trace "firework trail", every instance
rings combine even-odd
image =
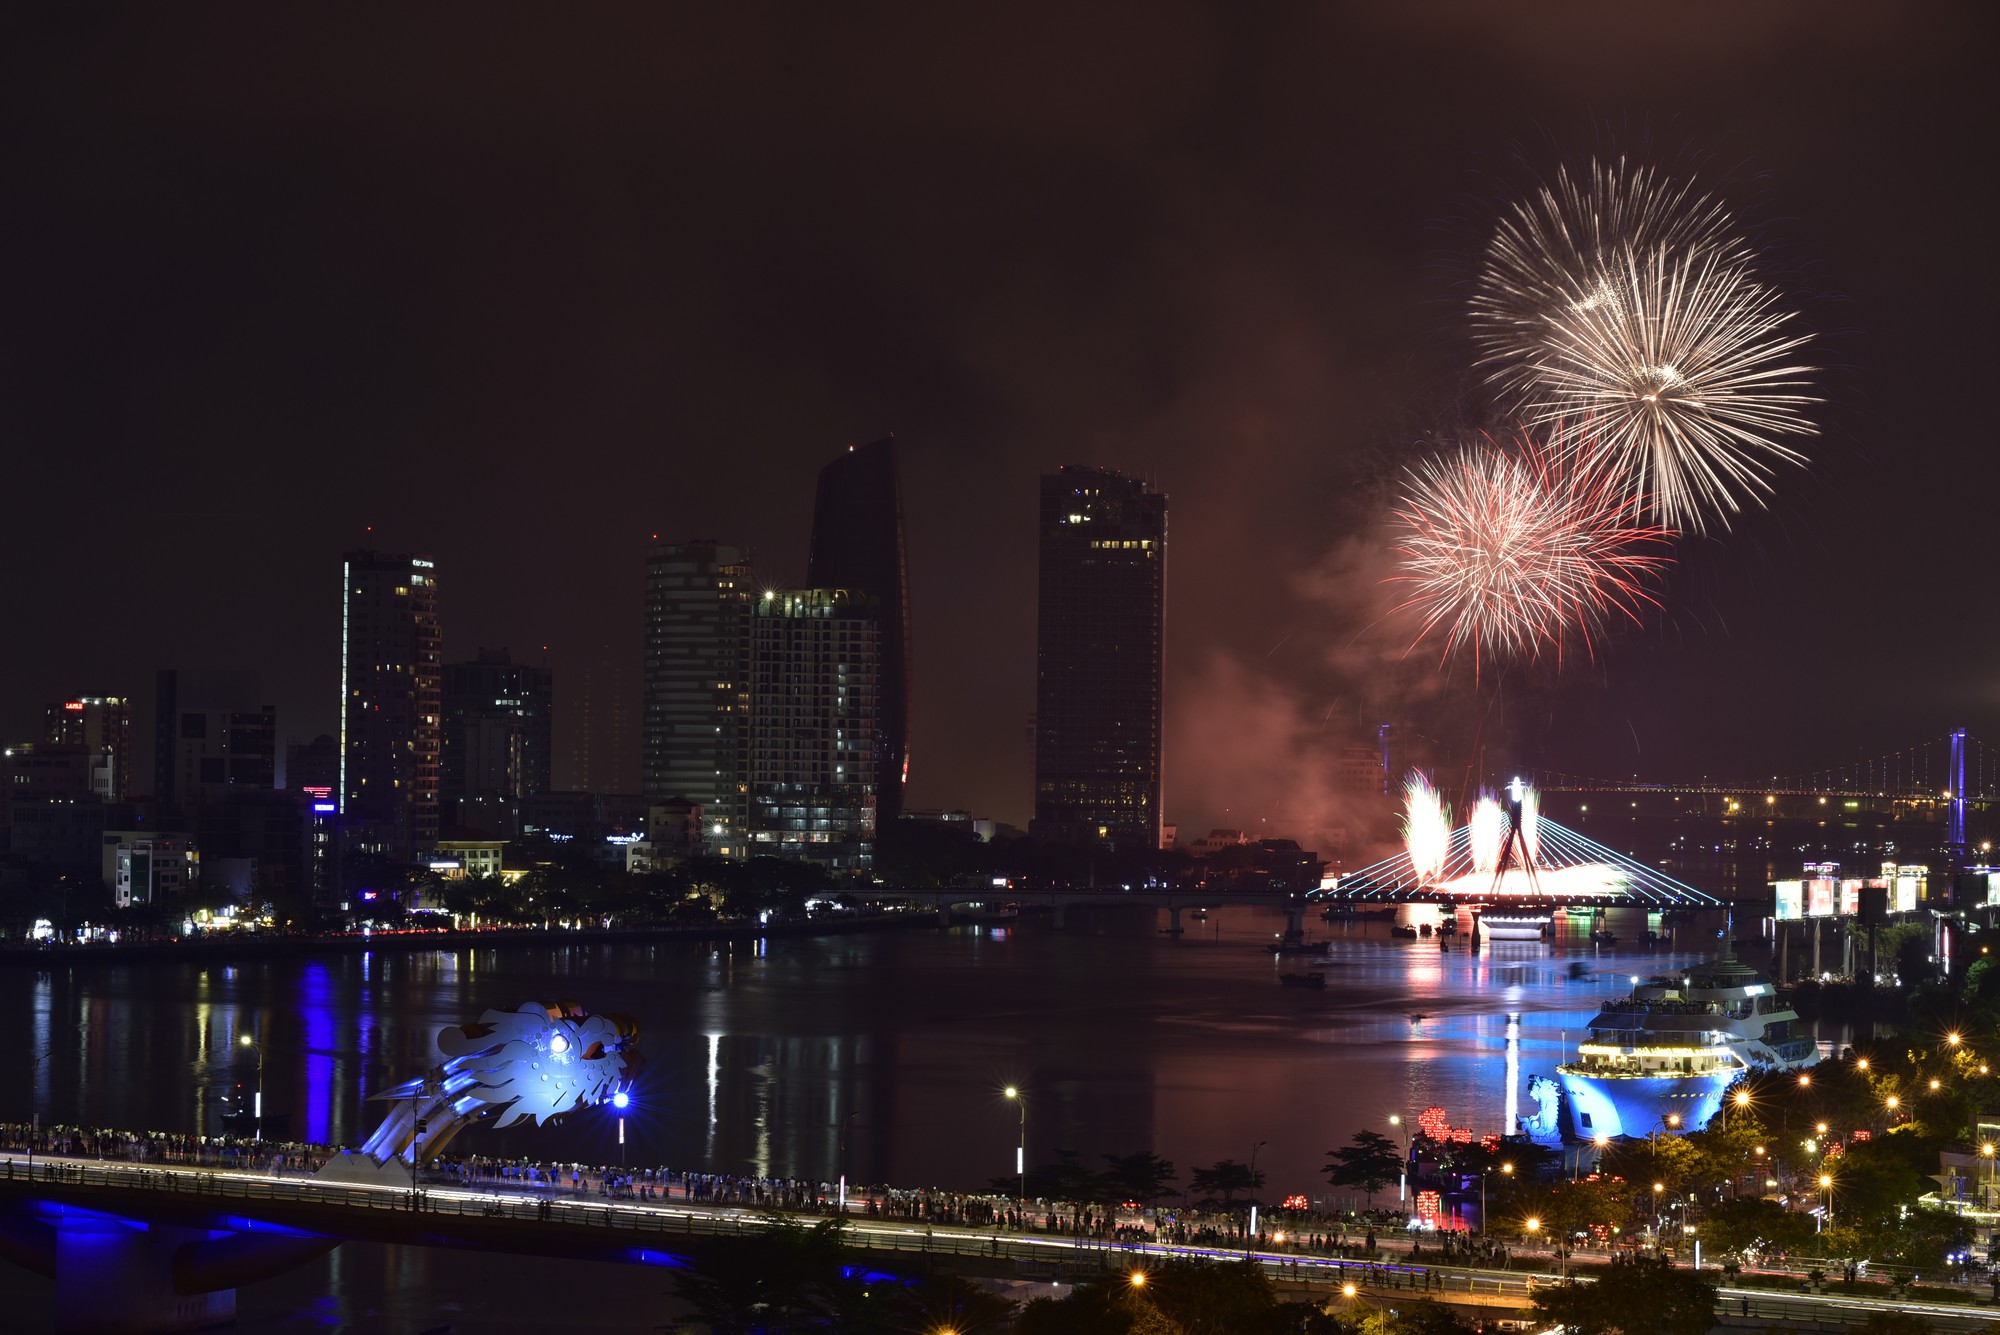
[[[1613,458],[1584,433],[1573,433],[1561,447],[1545,447],[1523,432],[1509,449],[1487,440],[1411,469],[1403,505],[1392,515],[1400,571],[1392,580],[1413,586],[1395,610],[1415,613],[1419,623],[1411,647],[1434,635],[1442,639],[1441,659],[1469,649],[1477,671],[1486,657],[1533,659],[1578,640],[1588,653],[1609,620],[1620,617],[1639,622],[1646,606],[1658,604],[1650,587],[1668,564],[1671,531],[1644,522],[1643,499],[1634,496]]]
[[[1406,781],[1404,833],[1406,849],[1411,860],[1413,872],[1419,884],[1430,884],[1440,875],[1448,854],[1451,832],[1448,813],[1440,797],[1421,774],[1412,772]]]
[[[1493,376],[1529,425],[1585,421],[1607,454],[1665,523],[1690,532],[1727,524],[1744,502],[1769,495],[1776,464],[1805,459],[1782,438],[1815,433],[1803,410],[1819,400],[1810,392],[1810,367],[1794,359],[1807,337],[1787,331],[1794,314],[1752,273],[1752,253],[1714,198],[1622,163],[1594,166],[1583,182],[1565,172],[1502,221],[1471,303],[1474,334]]]

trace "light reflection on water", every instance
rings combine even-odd
[[[230,967],[164,964],[0,974],[0,995],[31,1023],[0,1035],[0,1061],[24,1070],[45,1050],[31,1088],[0,1091],[0,1116],[213,1132],[232,1085],[255,1091],[256,1052],[237,1043],[247,1033],[265,1043],[266,1106],[310,1138],[356,1143],[382,1114],[364,1096],[427,1065],[436,1031],[489,1008],[566,999],[639,1017],[646,1063],[628,1130],[630,1161],[770,1174],[977,1186],[1011,1173],[1021,1110],[997,1094],[1008,1083],[1025,1090],[1030,1159],[1073,1147],[1087,1158],[1146,1146],[1186,1166],[1246,1156],[1260,1139],[1271,1189],[1324,1195],[1324,1154],[1358,1129],[1435,1105],[1479,1134],[1501,1131],[1508,1114],[1507,1015],[1520,1013],[1520,1079],[1550,1072],[1604,996],[1626,992],[1630,975],[1683,965],[1713,943],[1713,925],[1682,932],[1681,950],[1591,946],[1588,919],[1560,920],[1559,944],[1497,943],[1472,957],[1465,938],[1390,940],[1387,923],[1312,924],[1333,945],[1323,963],[1273,957],[1266,947],[1284,922],[1277,913],[1223,909],[1176,940],[1147,912],[1074,913],[1061,933],[1031,918],[1013,929],[914,930],[729,947],[678,944],[411,954],[378,950],[308,962],[274,959]],[[471,1130],[456,1150],[604,1162],[617,1160],[615,1120],[583,1114],[545,1132]],[[1327,991],[1279,988],[1276,974],[1310,967],[1329,974]],[[1647,922],[1637,911],[1607,920],[1623,941],[1642,939]]]

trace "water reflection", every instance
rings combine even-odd
[[[267,1108],[313,1139],[356,1143],[383,1114],[365,1096],[428,1065],[437,1029],[494,1008],[564,998],[637,1016],[647,1062],[628,1130],[630,1162],[814,1177],[978,1185],[1011,1174],[1021,1109],[998,1095],[1010,1083],[1027,1095],[1029,1159],[1075,1148],[1092,1164],[1100,1155],[1150,1147],[1186,1167],[1246,1155],[1261,1138],[1272,1187],[1323,1195],[1323,1155],[1358,1129],[1435,1105],[1480,1135],[1513,1127],[1526,1079],[1551,1069],[1602,998],[1627,991],[1629,975],[1682,966],[1713,942],[1713,928],[1684,932],[1685,949],[1592,945],[1586,920],[1559,922],[1557,943],[1490,943],[1470,954],[1469,935],[1392,940],[1387,922],[1313,924],[1329,945],[1326,992],[1278,987],[1278,973],[1296,967],[1267,950],[1281,915],[1224,909],[1181,940],[1162,936],[1151,912],[1073,914],[1064,932],[1031,918],[1003,933],[976,927],[721,947],[671,944],[343,955],[310,962],[272,959],[226,969],[170,964],[0,973],[0,1000],[29,1010],[29,1024],[0,1034],[0,1061],[35,1074],[0,1091],[0,1116],[216,1132],[227,1086],[254,1081],[254,1057],[236,1039],[262,1034]],[[472,1129],[458,1147],[474,1152],[616,1162],[616,1119],[584,1114],[546,1131]],[[1643,942],[1646,917],[1610,918],[1622,941]]]

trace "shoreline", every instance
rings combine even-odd
[[[819,922],[716,924],[681,927],[619,928],[501,928],[478,930],[413,931],[322,936],[214,937],[111,945],[0,947],[0,969],[25,968],[39,971],[168,961],[231,962],[242,959],[396,950],[405,952],[530,945],[622,944],[662,941],[743,941],[764,938],[806,938],[881,930],[939,926],[935,912],[912,911],[862,915]]]

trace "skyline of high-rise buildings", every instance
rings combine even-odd
[[[1163,649],[1167,507],[1165,495],[1144,481],[1100,468],[1064,466],[1041,479],[1039,502],[1034,816],[1030,833],[1056,842],[1099,844],[1131,852],[1157,849],[1161,843]]]

